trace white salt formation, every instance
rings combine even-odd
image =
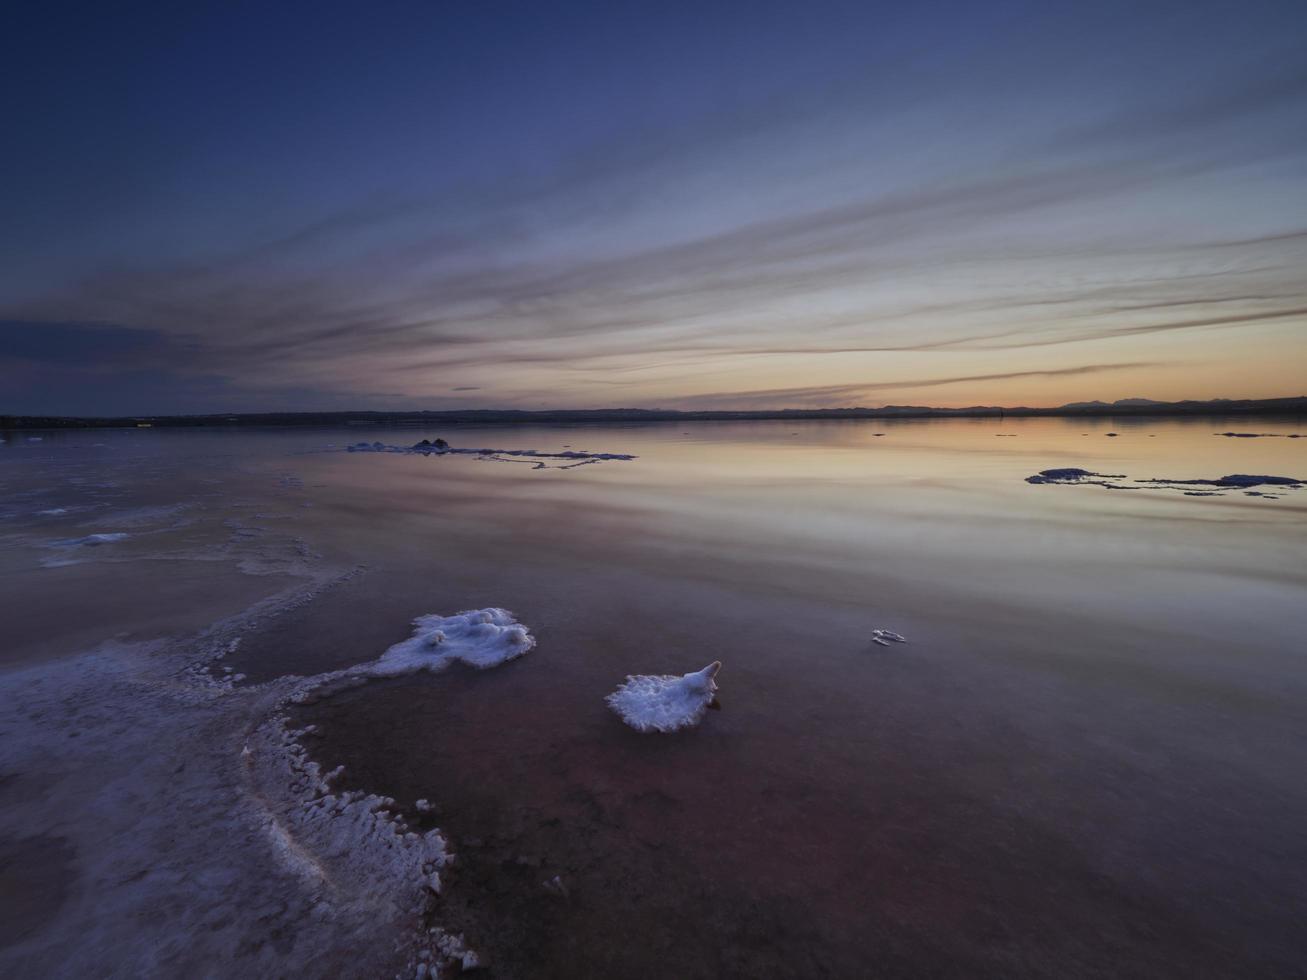
[[[370,668],[370,676],[394,676],[422,670],[438,671],[457,659],[476,668],[493,667],[524,654],[536,644],[523,625],[517,623],[511,613],[500,607],[462,612],[453,616],[427,615],[414,620],[415,631],[413,637],[389,648]]]
[[[872,638],[874,643],[884,646],[890,646],[891,642],[902,643],[907,642],[905,637],[891,630],[879,629],[872,630]]]
[[[127,539],[128,534],[121,532],[113,532],[111,533],[95,533],[80,538],[62,539],[50,543],[50,547],[63,547],[67,548],[82,547],[94,547]]]
[[[628,675],[627,680],[606,698],[608,705],[631,727],[642,732],[656,731],[669,732],[696,725],[714,702],[717,686],[714,678],[721,666],[720,661],[715,661],[703,669],[682,675]]]
[[[3,808],[4,832],[13,841],[52,833],[79,854],[77,893],[22,943],[0,943],[0,976],[437,977],[483,965],[461,936],[432,921],[446,869],[455,859],[439,829],[411,826],[394,799],[337,785],[344,768],[324,771],[306,745],[314,727],[293,725],[288,709],[302,692],[320,690],[325,680],[439,669],[458,659],[483,668],[520,656],[534,645],[527,631],[501,608],[419,618],[415,635],[359,669],[309,677],[285,676],[239,688],[221,660],[237,648],[243,636],[350,580],[354,573],[323,567],[310,578],[187,640],[110,641],[74,656],[0,674],[0,773],[43,773],[41,804]]]
[[[242,751],[257,799],[282,802],[268,830],[285,866],[317,889],[329,886],[337,875],[359,883],[362,891],[401,920],[420,921],[432,911],[432,898],[443,891],[441,872],[453,858],[439,829],[416,833],[394,810],[395,799],[357,791],[336,792],[331,784],[343,774],[343,765],[327,773],[310,757],[303,740],[314,728],[293,729],[284,708],[293,703],[304,703],[375,677],[394,677],[426,670],[437,672],[458,661],[483,670],[520,657],[534,647],[536,641],[508,610],[494,607],[447,616],[427,615],[414,619],[414,636],[389,648],[377,660],[343,670],[301,679],[274,707],[272,716],[255,730]],[[478,954],[465,946],[463,939],[434,926],[409,950],[403,976],[440,976],[455,964],[468,971],[481,966]],[[434,809],[425,798],[415,806],[423,814]]]
[[[370,678],[395,677],[424,671],[439,672],[457,661],[479,669],[493,667],[526,654],[535,646],[535,640],[524,627],[516,622],[512,613],[500,607],[462,612],[451,616],[425,615],[414,620],[415,631],[412,637],[389,648],[377,660],[318,676],[293,698],[300,703],[311,703],[320,697],[364,682]]]

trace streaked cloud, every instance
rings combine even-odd
[[[1110,3],[1099,19],[1033,5],[998,53],[938,36],[911,16],[885,29],[906,34],[866,59],[850,47],[840,72],[813,61],[810,82],[690,104],[636,130],[545,128],[547,166],[511,165],[513,148],[536,161],[522,135],[469,115],[480,144],[436,140],[450,165],[430,177],[385,172],[366,193],[323,193],[290,222],[238,213],[218,245],[175,253],[126,227],[127,248],[105,248],[46,277],[0,290],[0,380],[30,401],[31,363],[54,390],[109,391],[115,377],[154,379],[134,387],[172,405],[212,396],[221,408],[363,405],[572,407],[810,404],[930,395],[961,402],[1162,396],[1273,395],[1307,365],[1306,135],[1292,123],[1307,110],[1307,79],[1267,8],[1246,13],[1246,52],[1211,31],[1178,68],[1151,60],[1173,21]],[[1084,51],[1111,43],[1121,73],[1107,76]],[[1152,371],[1157,389],[1115,388]],[[1227,16],[1194,10],[1186,31]],[[938,62],[922,52],[939,42],[948,49]]]
[[[721,408],[739,409],[781,407],[826,408],[831,407],[865,407],[863,399],[878,393],[925,389],[982,382],[1007,381],[1030,378],[1054,378],[1097,374],[1158,366],[1150,362],[1085,365],[1075,367],[978,375],[820,386],[706,393],[699,394],[685,399],[686,406],[700,409]]]

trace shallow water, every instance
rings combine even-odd
[[[1232,473],[1307,477],[1307,439],[1219,437],[1225,431],[1304,436],[1307,426],[1285,422],[1027,419],[555,427],[277,431],[110,431],[5,435],[0,454],[0,618],[6,630],[0,685],[28,684],[106,642],[137,644],[187,636],[306,580],[334,583],[255,621],[217,668],[252,699],[287,673],[310,675],[372,660],[409,634],[414,616],[490,606],[508,607],[538,640],[530,655],[501,667],[375,681],[296,710],[319,728],[304,744],[326,769],[346,765],[340,786],[390,796],[414,824],[439,825],[457,856],[426,919],[465,936],[499,976],[1298,976],[1307,954],[1298,926],[1307,910],[1307,674],[1303,662],[1307,606],[1307,489],[1276,489],[1277,498],[1026,483],[1039,470],[1074,467],[1133,480],[1215,479]],[[0,829],[12,843],[40,836],[67,842],[54,905],[0,952],[0,965],[41,976],[70,962],[58,941],[95,920],[101,937],[130,936],[134,927],[86,892],[111,842],[54,805],[53,781],[90,780],[57,711],[6,719],[6,733],[37,733],[6,748]],[[629,673],[682,673],[721,659],[720,704],[697,728],[670,736],[631,732],[602,700]],[[455,445],[633,454],[638,458],[539,471],[531,460],[342,452],[360,439],[402,446],[441,435]],[[195,956],[225,972],[274,976],[297,956],[295,919],[263,948],[257,919],[241,925],[245,955],[193,941]],[[365,975],[347,950],[311,960],[305,972]],[[903,633],[908,644],[873,645],[876,627]],[[106,740],[82,712],[78,731]]]

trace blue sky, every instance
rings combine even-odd
[[[1298,394],[1307,367],[1307,65],[1301,57],[1307,10],[1301,3],[704,3],[532,5],[468,1],[367,4],[31,5],[5,19],[0,217],[6,230],[0,289],[0,412],[94,414],[391,407],[764,407],[875,404],[1052,404],[1089,398],[1257,397]]]

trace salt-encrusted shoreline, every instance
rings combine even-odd
[[[426,617],[408,653],[313,677],[283,677],[258,685],[240,685],[230,671],[214,670],[245,634],[353,576],[321,572],[307,586],[283,592],[185,642],[107,643],[86,654],[2,675],[0,770],[30,782],[29,805],[6,808],[0,828],[14,840],[42,834],[66,840],[76,855],[69,897],[53,919],[27,940],[0,951],[0,972],[9,975],[184,975],[425,977],[447,967],[469,969],[481,964],[476,952],[429,920],[444,870],[454,859],[439,829],[415,829],[391,809],[395,800],[371,794],[332,791],[333,773],[324,773],[305,747],[312,730],[292,727],[290,705],[375,676],[438,668],[457,658],[485,667],[528,651],[535,641],[502,610],[479,611],[458,622],[466,646],[487,638],[503,644],[505,657],[471,658],[429,642],[431,631],[460,617]]]
[[[468,971],[482,965],[479,954],[465,945],[463,939],[427,922],[434,898],[442,891],[441,871],[454,860],[439,829],[415,830],[393,809],[395,799],[357,791],[332,793],[332,783],[343,773],[341,768],[324,773],[303,742],[314,728],[293,728],[287,710],[293,704],[309,703],[376,677],[394,677],[426,670],[440,671],[456,660],[484,670],[528,653],[536,643],[505,609],[485,609],[447,616],[429,615],[417,618],[414,636],[391,647],[379,659],[336,671],[288,681],[268,718],[252,731],[241,753],[250,797],[262,801],[267,810],[266,830],[279,860],[309,888],[328,895],[341,895],[342,879],[354,896],[389,903],[398,932],[396,951],[405,955],[398,976],[423,978],[451,965]],[[230,692],[233,681],[222,679],[215,682]],[[237,637],[215,659],[234,649]]]

